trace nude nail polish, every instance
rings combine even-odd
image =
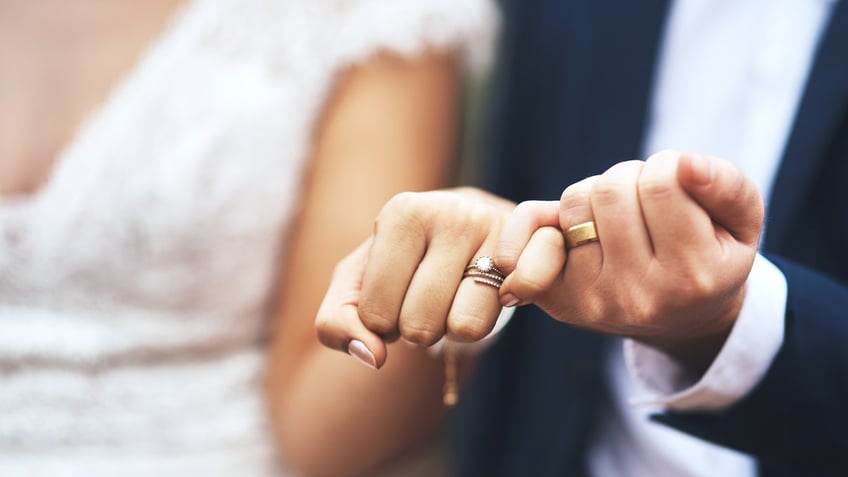
[[[348,346],[348,354],[357,359],[358,361],[372,369],[376,370],[376,360],[372,352],[366,347],[364,343],[358,340],[351,340]]]

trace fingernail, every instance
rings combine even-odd
[[[358,361],[372,369],[376,370],[376,360],[372,352],[366,347],[364,343],[358,340],[353,340],[349,343],[348,350],[348,354],[357,359]]]
[[[695,154],[691,154],[691,166],[694,174],[693,175],[696,183],[704,185],[709,184],[712,180],[712,168],[711,161],[707,158],[701,155]]]
[[[504,307],[513,307],[518,304],[519,301],[520,300],[510,293],[506,293],[502,298],[501,301]]]

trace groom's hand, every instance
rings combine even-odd
[[[635,338],[669,353],[696,371],[704,370],[719,351],[738,314],[745,295],[745,285],[756,254],[763,217],[763,203],[756,186],[728,161],[666,150],[646,160],[619,163],[601,175],[588,178],[565,189],[560,201],[521,204],[505,224],[495,261],[509,275],[500,291],[503,304],[536,303],[555,319],[590,330]],[[599,239],[571,247],[566,254],[549,253],[568,243],[569,227],[593,221]],[[553,233],[556,227],[566,235]]]

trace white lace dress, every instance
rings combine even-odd
[[[310,132],[336,72],[382,48],[410,54],[429,46],[487,45],[494,15],[486,0],[196,0],[185,5],[136,66],[57,159],[52,175],[39,193],[25,199],[0,201],[0,476],[280,475],[262,395],[263,351],[273,285],[286,230],[295,211]]]

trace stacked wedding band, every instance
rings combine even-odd
[[[505,279],[505,275],[496,267],[492,258],[487,256],[480,256],[470,265],[466,268],[462,278],[471,277],[477,283],[485,284],[499,289]]]

